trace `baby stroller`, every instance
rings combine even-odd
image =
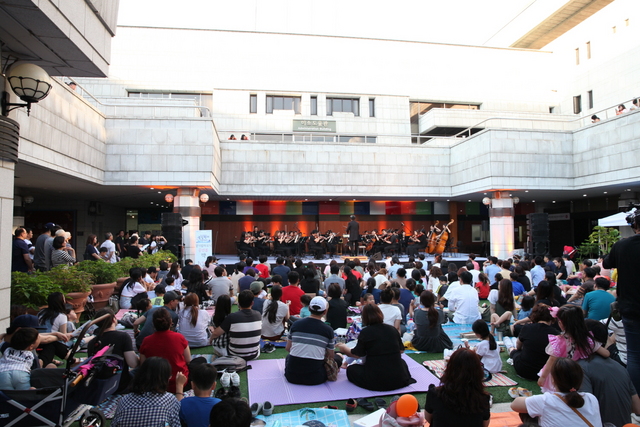
[[[22,426],[35,426],[68,427],[78,419],[82,427],[92,426],[99,427],[107,424],[103,412],[93,407],[115,392],[118,388],[124,362],[120,356],[109,354],[111,349],[106,347],[94,356],[75,368],[71,367],[73,359],[87,330],[94,324],[109,316],[105,315],[86,324],[82,329],[68,357],[65,369],[39,369],[32,371],[31,382],[36,389],[32,390],[10,390],[0,391],[0,427]]]

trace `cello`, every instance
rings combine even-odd
[[[430,227],[430,230],[428,238],[428,245],[426,249],[426,252],[430,254],[433,253],[436,248],[438,240],[438,234],[440,231],[437,227],[440,221],[436,221],[434,225]]]
[[[451,220],[448,224],[444,226],[442,231],[438,237],[438,241],[436,247],[436,253],[443,253],[444,250],[446,246],[451,231],[448,226],[454,223],[454,219],[451,219]]]

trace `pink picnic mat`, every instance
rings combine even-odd
[[[489,381],[484,383],[485,387],[498,386],[514,386],[518,384],[517,382],[511,379],[505,375],[501,372],[492,374],[492,379]],[[431,371],[433,371],[437,377],[441,377],[446,367],[444,360],[432,360],[428,361],[424,361],[423,364],[426,367]]]
[[[314,386],[296,385],[288,383],[284,376],[285,359],[258,360],[248,362],[253,368],[247,371],[248,377],[249,398],[251,403],[268,401],[275,405],[284,405],[343,400],[354,398],[369,397],[420,392],[426,392],[430,384],[439,384],[439,379],[417,362],[404,354],[403,357],[409,368],[411,375],[417,382],[401,389],[383,392],[366,390],[355,385],[348,381],[345,370],[341,369],[337,381]]]

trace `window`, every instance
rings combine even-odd
[[[549,106],[549,113],[553,114],[554,112],[555,114],[555,107],[553,106]]]
[[[310,99],[310,115],[317,115],[317,96],[312,96]]]
[[[327,98],[327,115],[333,115],[334,112],[350,112],[354,114],[354,116],[359,116],[359,99],[341,98]]]
[[[257,113],[257,95],[250,95],[250,113],[254,114]]]
[[[588,94],[588,108],[591,109],[594,107],[593,95],[593,91],[591,90],[587,92]]]
[[[579,48],[577,48],[575,49],[576,57],[576,65],[579,65],[580,63],[580,59]]]
[[[591,47],[590,42],[587,42],[586,45],[586,51],[587,59],[591,59]]]
[[[573,104],[574,114],[578,114],[582,112],[581,105],[581,96],[579,95],[573,97]]]
[[[373,98],[369,98],[369,117],[375,117],[375,99]]]
[[[279,96],[267,95],[266,100],[266,114],[272,114],[274,110],[293,110],[297,114],[301,114],[300,107],[300,97],[293,97]]]

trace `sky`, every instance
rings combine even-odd
[[[427,42],[507,47],[545,18],[565,4],[567,0],[407,0],[392,2],[376,0],[181,0],[120,0],[118,24],[124,26],[141,26],[308,34],[418,41]]]

